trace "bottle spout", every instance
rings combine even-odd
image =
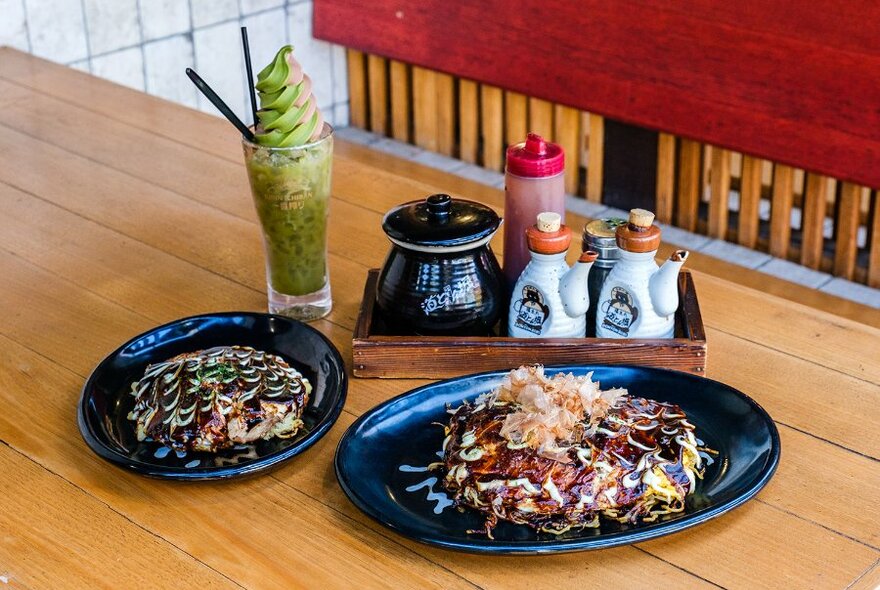
[[[593,251],[584,251],[575,265],[562,277],[559,286],[559,292],[566,315],[573,318],[585,315],[589,307],[588,277],[590,269],[599,255]]]
[[[668,316],[674,313],[679,306],[678,277],[679,271],[689,256],[689,252],[685,250],[677,250],[671,256],[650,279],[649,290],[654,310],[657,315]]]

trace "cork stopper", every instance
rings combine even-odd
[[[629,224],[639,228],[650,228],[653,224],[655,216],[653,212],[643,209],[635,208],[630,211],[629,218]]]
[[[561,224],[561,215],[555,212],[543,212],[538,214],[536,224],[539,231],[546,233],[551,233],[559,231]]]
[[[561,215],[554,212],[543,212],[537,215],[536,224],[526,229],[526,234],[529,250],[539,254],[556,254],[567,251],[571,241],[571,229],[561,223]]]
[[[651,212],[643,209],[631,209],[628,223],[617,228],[616,233],[617,244],[620,249],[635,253],[642,253],[655,251],[659,248],[661,237],[661,230],[653,224],[655,215]]]

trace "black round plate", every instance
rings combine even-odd
[[[477,374],[435,383],[401,395],[365,413],[345,433],[336,451],[335,469],[341,487],[355,505],[372,518],[403,535],[422,542],[446,548],[479,553],[508,554],[565,552],[609,547],[643,541],[689,528],[737,507],[755,495],[771,479],[780,458],[780,445],[777,429],[765,411],[745,394],[713,380],[668,370],[620,366],[568,366],[547,368],[547,372],[565,371],[580,375],[592,371],[603,387],[625,387],[633,394],[678,404],[697,428],[696,435],[719,454],[687,500],[685,511],[654,523],[626,525],[603,520],[600,528],[569,532],[559,536],[537,532],[527,526],[502,522],[494,529],[494,540],[465,531],[481,528],[484,518],[475,511],[443,507],[449,503],[437,479],[443,476],[418,470],[437,460],[444,436],[442,428],[431,423],[448,423],[447,404],[454,407],[496,387],[507,371]]]
[[[229,312],[185,318],[156,328],[134,338],[104,359],[91,374],[84,386],[78,410],[78,424],[85,442],[101,457],[115,464],[148,476],[182,480],[222,479],[251,474],[268,469],[306,450],[327,432],[339,416],[346,398],[347,380],[342,359],[333,344],[319,332],[305,324],[285,317],[263,313]],[[303,415],[304,427],[292,438],[263,440],[214,453],[197,452],[175,453],[157,442],[137,442],[133,423],[126,416],[135,403],[130,391],[132,382],[141,378],[148,364],[161,361],[182,353],[218,346],[245,345],[281,356],[310,381],[313,390]]]

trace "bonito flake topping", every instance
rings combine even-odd
[[[542,365],[520,367],[507,375],[499,387],[478,399],[477,404],[492,405],[499,402],[517,404],[520,408],[506,416],[500,434],[514,444],[525,444],[537,451],[540,456],[560,461],[569,461],[568,447],[595,433],[595,429],[618,398],[627,394],[627,390],[622,388],[601,390],[598,382],[592,380],[592,372],[582,376],[559,373],[553,376],[546,376]]]

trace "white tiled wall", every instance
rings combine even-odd
[[[184,73],[185,67],[193,67],[244,120],[250,120],[239,27],[246,24],[248,29],[255,72],[262,68],[282,45],[292,43],[298,58],[314,81],[314,93],[327,119],[337,126],[347,126],[349,113],[346,63],[344,49],[312,38],[312,0],[0,0],[0,45],[8,45],[34,54],[215,115],[217,110],[199,94]]]

